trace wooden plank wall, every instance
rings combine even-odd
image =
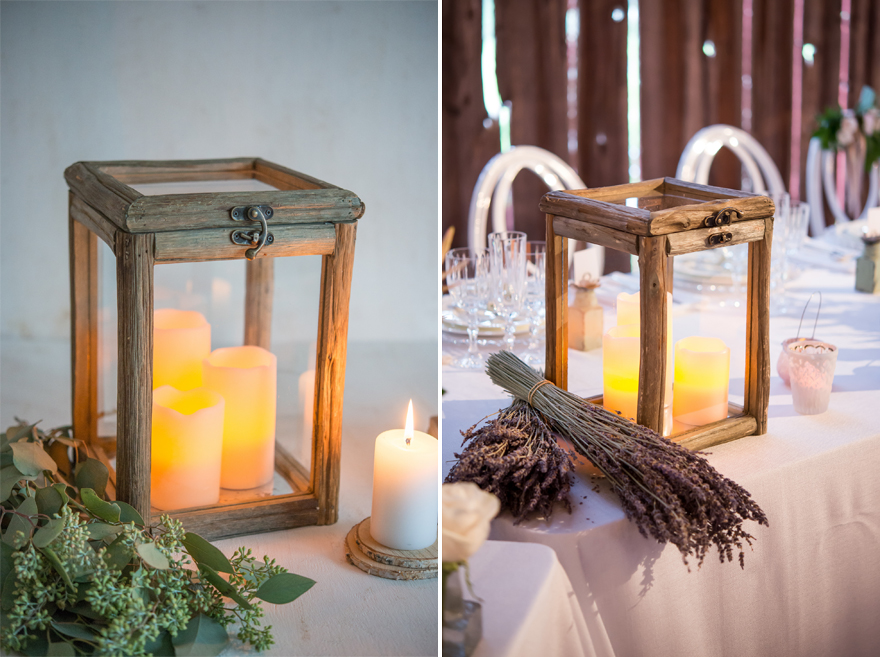
[[[502,99],[511,102],[511,145],[534,145],[547,149],[567,162],[567,75],[565,22],[566,0],[521,0],[517,2],[496,2],[497,78]],[[541,198],[548,190],[546,184],[530,171],[523,170],[513,183],[514,223],[517,230],[525,231],[533,240],[545,240],[545,219],[538,207]]]
[[[578,170],[582,179],[589,188],[625,183],[629,181],[628,162],[626,73],[626,50],[627,20],[616,22],[611,19],[613,10],[621,7],[621,3],[614,0],[591,0],[580,4],[580,31],[578,51]],[[606,249],[605,271],[630,271],[629,255],[622,252]]]
[[[674,174],[683,146],[698,129],[714,122],[742,126],[742,32],[743,0],[654,0],[640,3],[642,180]],[[752,133],[768,149],[788,186],[793,165],[800,169],[800,197],[805,199],[804,176],[808,146],[819,113],[837,102],[841,40],[841,0],[804,0],[803,41],[817,47],[813,63],[803,62],[800,162],[791,162],[792,65],[796,0],[752,0]],[[564,23],[565,1],[521,0],[517,2],[497,2],[498,72],[503,99],[513,101],[512,144],[532,143],[556,152],[566,160]],[[497,126],[485,127],[480,75],[481,9],[479,0],[448,0],[443,3],[443,224],[459,226],[455,245],[464,245],[468,202],[480,168],[499,148]],[[578,49],[578,170],[588,187],[628,182],[626,115],[626,20],[613,22],[610,13],[626,4],[610,0],[581,0],[580,39]],[[880,92],[880,1],[852,0],[849,58],[849,106],[853,106],[866,83]],[[540,184],[524,172],[515,185],[516,225],[533,231],[541,217],[528,206],[541,193]],[[739,162],[724,150],[716,157],[709,183],[738,189],[740,182]],[[714,41],[716,57],[703,54],[703,43]],[[618,263],[612,255],[611,265],[626,266],[628,258]]]

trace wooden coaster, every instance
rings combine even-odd
[[[364,552],[358,541],[359,527],[369,520],[369,519],[352,528],[347,535],[345,543],[346,547],[346,554],[348,561],[368,574],[388,579],[399,580],[420,580],[438,578],[437,557],[433,561],[433,566],[425,567],[411,567],[386,563],[374,560]],[[430,559],[419,556],[409,560],[430,563]],[[396,553],[407,555],[407,551],[391,550]],[[424,552],[423,550],[412,551],[417,554]],[[381,546],[386,552],[391,549]],[[436,555],[436,546],[432,546]],[[394,557],[405,560],[405,557]]]
[[[438,569],[438,547],[436,539],[433,545],[423,549],[410,551],[393,549],[381,544],[372,537],[370,530],[370,518],[367,518],[357,526],[356,540],[359,547],[371,560],[389,565],[420,569]]]

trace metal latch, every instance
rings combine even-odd
[[[734,208],[727,207],[720,210],[712,215],[707,216],[704,220],[704,227],[714,227],[730,225],[734,214],[741,219],[743,216],[742,212]]]
[[[714,233],[716,234],[709,235],[707,239],[707,244],[710,246],[716,246],[724,244],[732,241],[732,233]]]
[[[260,221],[260,230],[236,230],[231,233],[231,239],[233,243],[244,246],[250,245],[253,246],[244,253],[248,260],[254,260],[263,246],[274,242],[274,237],[268,230],[267,220],[272,217],[273,211],[271,207],[264,205],[259,206],[239,206],[231,209],[231,218],[236,221]]]

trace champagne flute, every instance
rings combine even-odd
[[[478,313],[483,307],[489,292],[489,261],[487,249],[481,249],[469,254],[466,249],[457,249],[446,256],[447,286],[456,306],[465,312],[467,319],[468,349],[467,354],[452,362],[453,366],[464,368],[483,368],[483,358],[477,347],[478,323]]]
[[[525,268],[526,234],[522,232],[506,231],[489,234],[489,250],[491,262],[492,296],[496,312],[505,319],[505,339],[507,350],[513,351],[515,339],[515,319],[522,311],[525,294]]]
[[[544,361],[544,351],[540,348],[539,331],[541,318],[545,312],[545,283],[546,261],[546,244],[542,241],[528,241],[526,245],[526,305],[529,311],[529,328],[530,338],[528,348],[523,357],[524,362],[537,368],[543,367]]]

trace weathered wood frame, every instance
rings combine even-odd
[[[269,349],[274,285],[274,256],[322,255],[311,468],[306,468],[276,443],[276,471],[288,481],[295,493],[258,500],[173,512],[191,530],[211,539],[317,524],[333,524],[338,518],[341,431],[349,304],[357,222],[365,206],[354,193],[258,158],[218,160],[169,161],[80,162],[68,167],[71,292],[72,388],[73,432],[107,463],[106,452],[116,450],[117,466],[111,477],[118,499],[130,504],[146,518],[158,519],[150,507],[153,308],[153,266],[164,263],[243,259],[246,247],[231,243],[230,232],[243,226],[229,217],[234,206],[268,205],[274,210],[268,226],[276,240],[246,264],[245,343]],[[117,258],[118,362],[117,437],[98,437],[97,360],[98,356],[98,237],[106,243]],[[276,187],[278,191],[208,193],[145,196],[126,184],[239,179],[252,178]]]
[[[546,215],[547,273],[546,278],[546,377],[556,385],[567,390],[568,371],[567,282],[567,238],[591,242],[638,256],[640,272],[640,363],[637,422],[658,432],[662,430],[665,387],[663,382],[666,363],[667,293],[672,290],[673,256],[743,243],[749,243],[747,304],[746,356],[744,406],[730,404],[727,419],[672,436],[672,440],[697,450],[746,436],[766,434],[770,371],[769,346],[769,286],[774,207],[772,199],[743,192],[690,183],[670,178],[663,178],[637,183],[594,189],[551,192],[543,197],[540,208]],[[635,197],[643,199],[676,197],[677,206],[654,210],[609,202]],[[740,212],[729,225],[706,227],[706,218],[729,207]],[[708,236],[719,233],[731,235],[726,243],[709,246]],[[602,395],[589,398],[591,402],[602,404]]]

